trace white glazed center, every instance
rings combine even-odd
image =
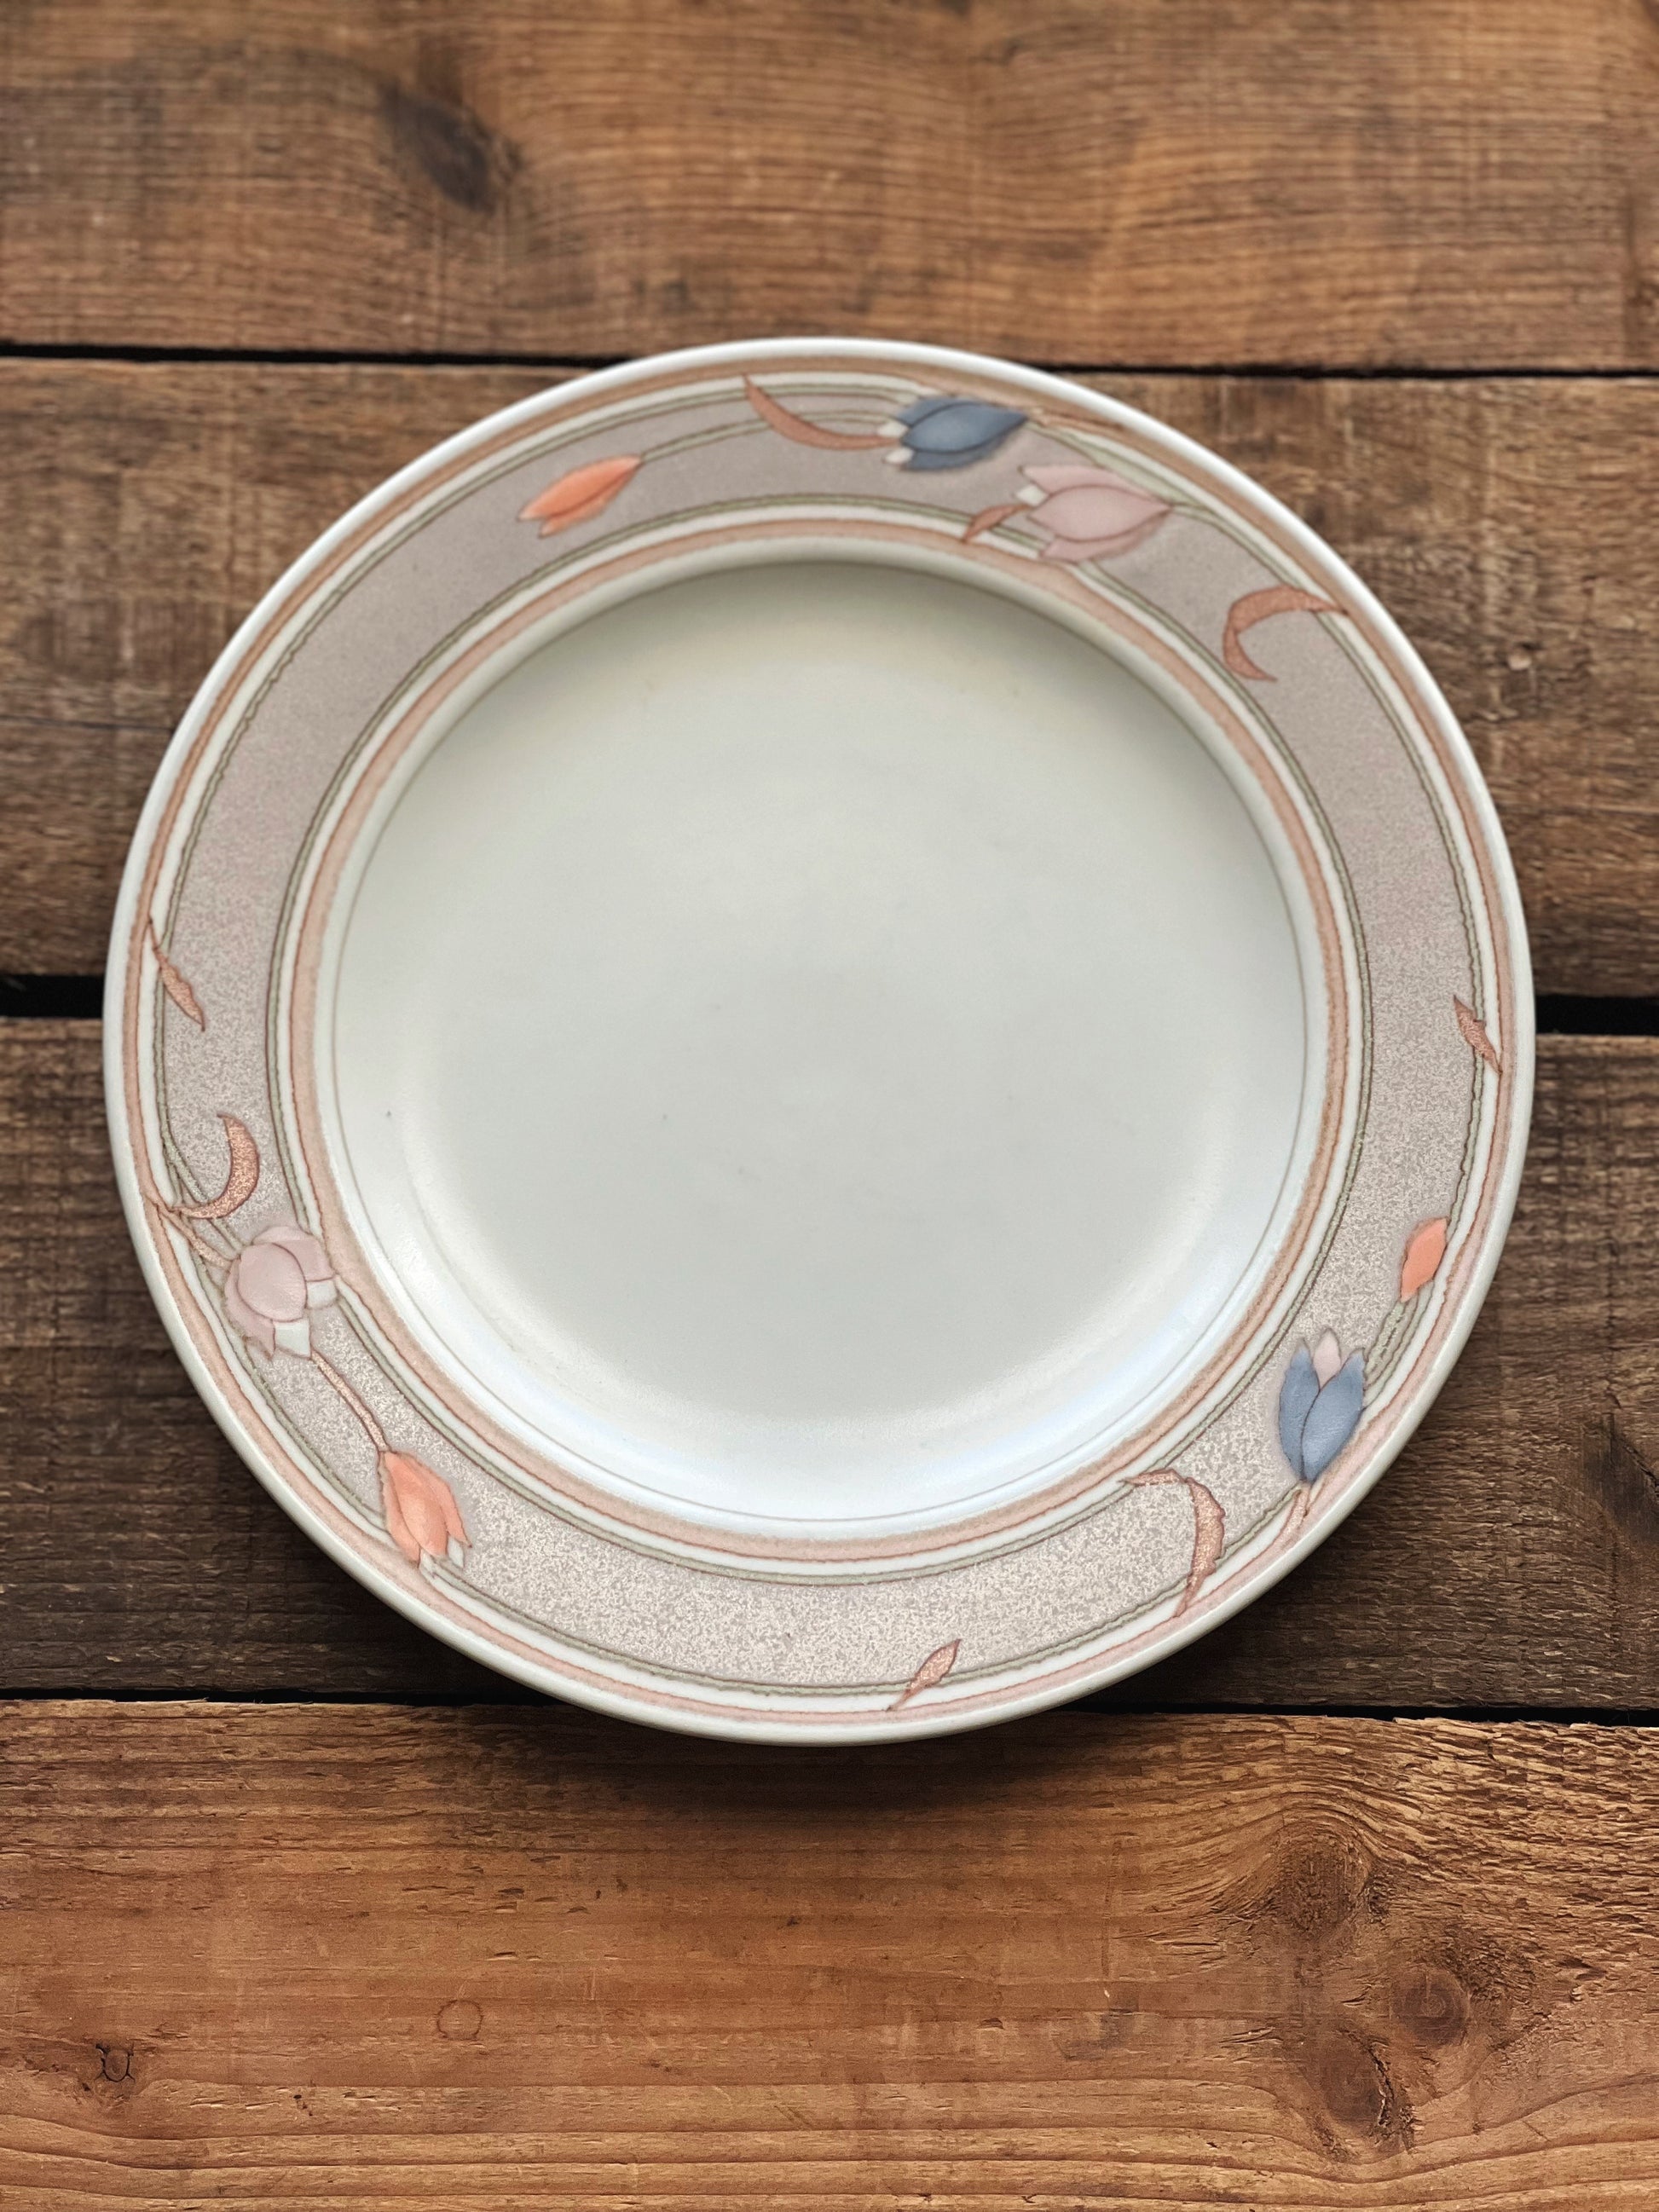
[[[534,652],[458,720],[406,787],[369,856],[339,954],[332,1077],[350,1201],[428,1349],[525,1434],[699,1517],[838,1524],[941,1518],[1109,1439],[1237,1315],[1286,1182],[1303,1097],[1306,1020],[1297,945],[1273,863],[1239,794],[1182,719],[1133,672],[1069,629],[1001,595],[903,568],[815,559],[702,574],[624,601]]]

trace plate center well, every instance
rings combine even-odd
[[[1017,1492],[1127,1431],[1237,1317],[1285,1214],[1310,1050],[1302,962],[1281,883],[1249,805],[1186,720],[1123,660],[1002,592],[903,567],[816,557],[694,574],[616,604],[532,652],[449,725],[385,817],[343,925],[321,1057],[347,1205],[387,1293],[433,1361],[528,1440],[703,1522],[859,1528],[931,1522]]]

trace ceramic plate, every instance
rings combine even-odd
[[[158,1304],[203,1396],[261,1480],[335,1559],[432,1632],[524,1682],[614,1711],[691,1730],[801,1742],[930,1734],[1046,1706],[1144,1667],[1238,1608],[1322,1537],[1387,1466],[1447,1375],[1489,1281],[1516,1194],[1533,1052],[1524,927],[1502,837],[1469,750],[1417,657],[1353,574],[1282,507],[1205,450],[1091,392],[981,358],[915,348],[802,341],[690,352],[585,378],[491,418],[413,465],[335,526],[269,595],[215,668],[167,756],[133,847],[110,957],[107,1077],[115,1151],[131,1225]]]

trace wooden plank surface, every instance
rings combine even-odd
[[[1122,1686],[1129,1701],[1407,1706],[1659,1708],[1659,1040],[1546,1040],[1524,1197],[1493,1295],[1453,1379],[1419,1438],[1352,1522],[1288,1582],[1186,1654]],[[495,1680],[415,1630],[331,1566],[282,1516],[220,1437],[164,1337],[131,1253],[106,1156],[94,1025],[37,1021],[0,1030],[0,1516],[6,1544],[0,1594],[0,1690],[210,1690],[234,1693],[501,1694]]]
[[[728,336],[827,330],[944,339],[1057,362],[1626,367],[1659,363],[1659,201],[1650,116],[1659,82],[1659,18],[1642,0],[631,0],[595,8],[584,0],[429,0],[348,10],[325,0],[53,0],[0,12],[0,338],[47,343],[600,356]]]
[[[1069,1714],[973,1738],[847,1753],[715,1746],[538,1710],[43,1705],[1,1710],[0,2199],[18,2212],[81,2212],[117,2204],[582,2212],[796,2212],[1246,2206],[1296,2212],[1644,2212],[1659,2200],[1659,1736],[1638,1729]]]
[[[1659,384],[1644,380],[1386,381],[1145,376],[1102,380],[1105,387],[1201,438],[1259,476],[1357,562],[1425,653],[1469,730],[1504,814],[1528,906],[1540,988],[1563,994],[1659,995]],[[0,364],[0,973],[91,973],[101,967],[114,889],[134,819],[167,738],[220,646],[271,580],[352,500],[434,440],[545,382],[541,372],[13,362]]]
[[[532,1701],[421,1634],[336,1571],[284,1518],[217,1435],[149,1307],[113,1198],[92,1023],[0,1021],[0,2204],[20,2212],[299,2206],[321,2212],[1648,2212],[1659,2200],[1659,1038],[1547,1040],[1526,1191],[1494,1294],[1443,1398],[1395,1471],[1314,1561],[1237,1620],[1102,1705],[1486,1709],[1468,1721],[1078,1711],[951,1742],[814,1754],[673,1740]],[[267,583],[349,501],[433,441],[580,362],[714,338],[823,329],[936,339],[1074,367],[1239,460],[1352,557],[1422,647],[1474,738],[1516,852],[1544,992],[1659,999],[1659,379],[1658,0],[497,0],[18,1],[0,8],[0,973],[95,974],[127,836],[167,736],[217,649]],[[185,1704],[204,1690],[237,1699],[426,1698],[450,1704]],[[1612,1725],[1500,1721],[1492,1710],[1599,1713]],[[155,349],[242,359],[97,361]]]

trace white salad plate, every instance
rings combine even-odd
[[[131,1226],[156,1300],[201,1395],[258,1477],[325,1551],[414,1620],[508,1675],[604,1710],[692,1731],[805,1743],[928,1735],[1042,1708],[1141,1668],[1235,1612],[1323,1538],[1389,1464],[1449,1371],[1489,1283],[1514,1201],[1529,1109],[1533,1029],[1524,925],[1503,837],[1470,750],[1416,654],[1352,573],[1273,499],[1193,442],[1083,387],[981,357],[903,345],[805,340],[705,349],[584,377],[487,420],[405,469],[332,528],[272,590],[213,669],[162,764],[132,848],[109,960],[106,1077],[115,1155]]]

